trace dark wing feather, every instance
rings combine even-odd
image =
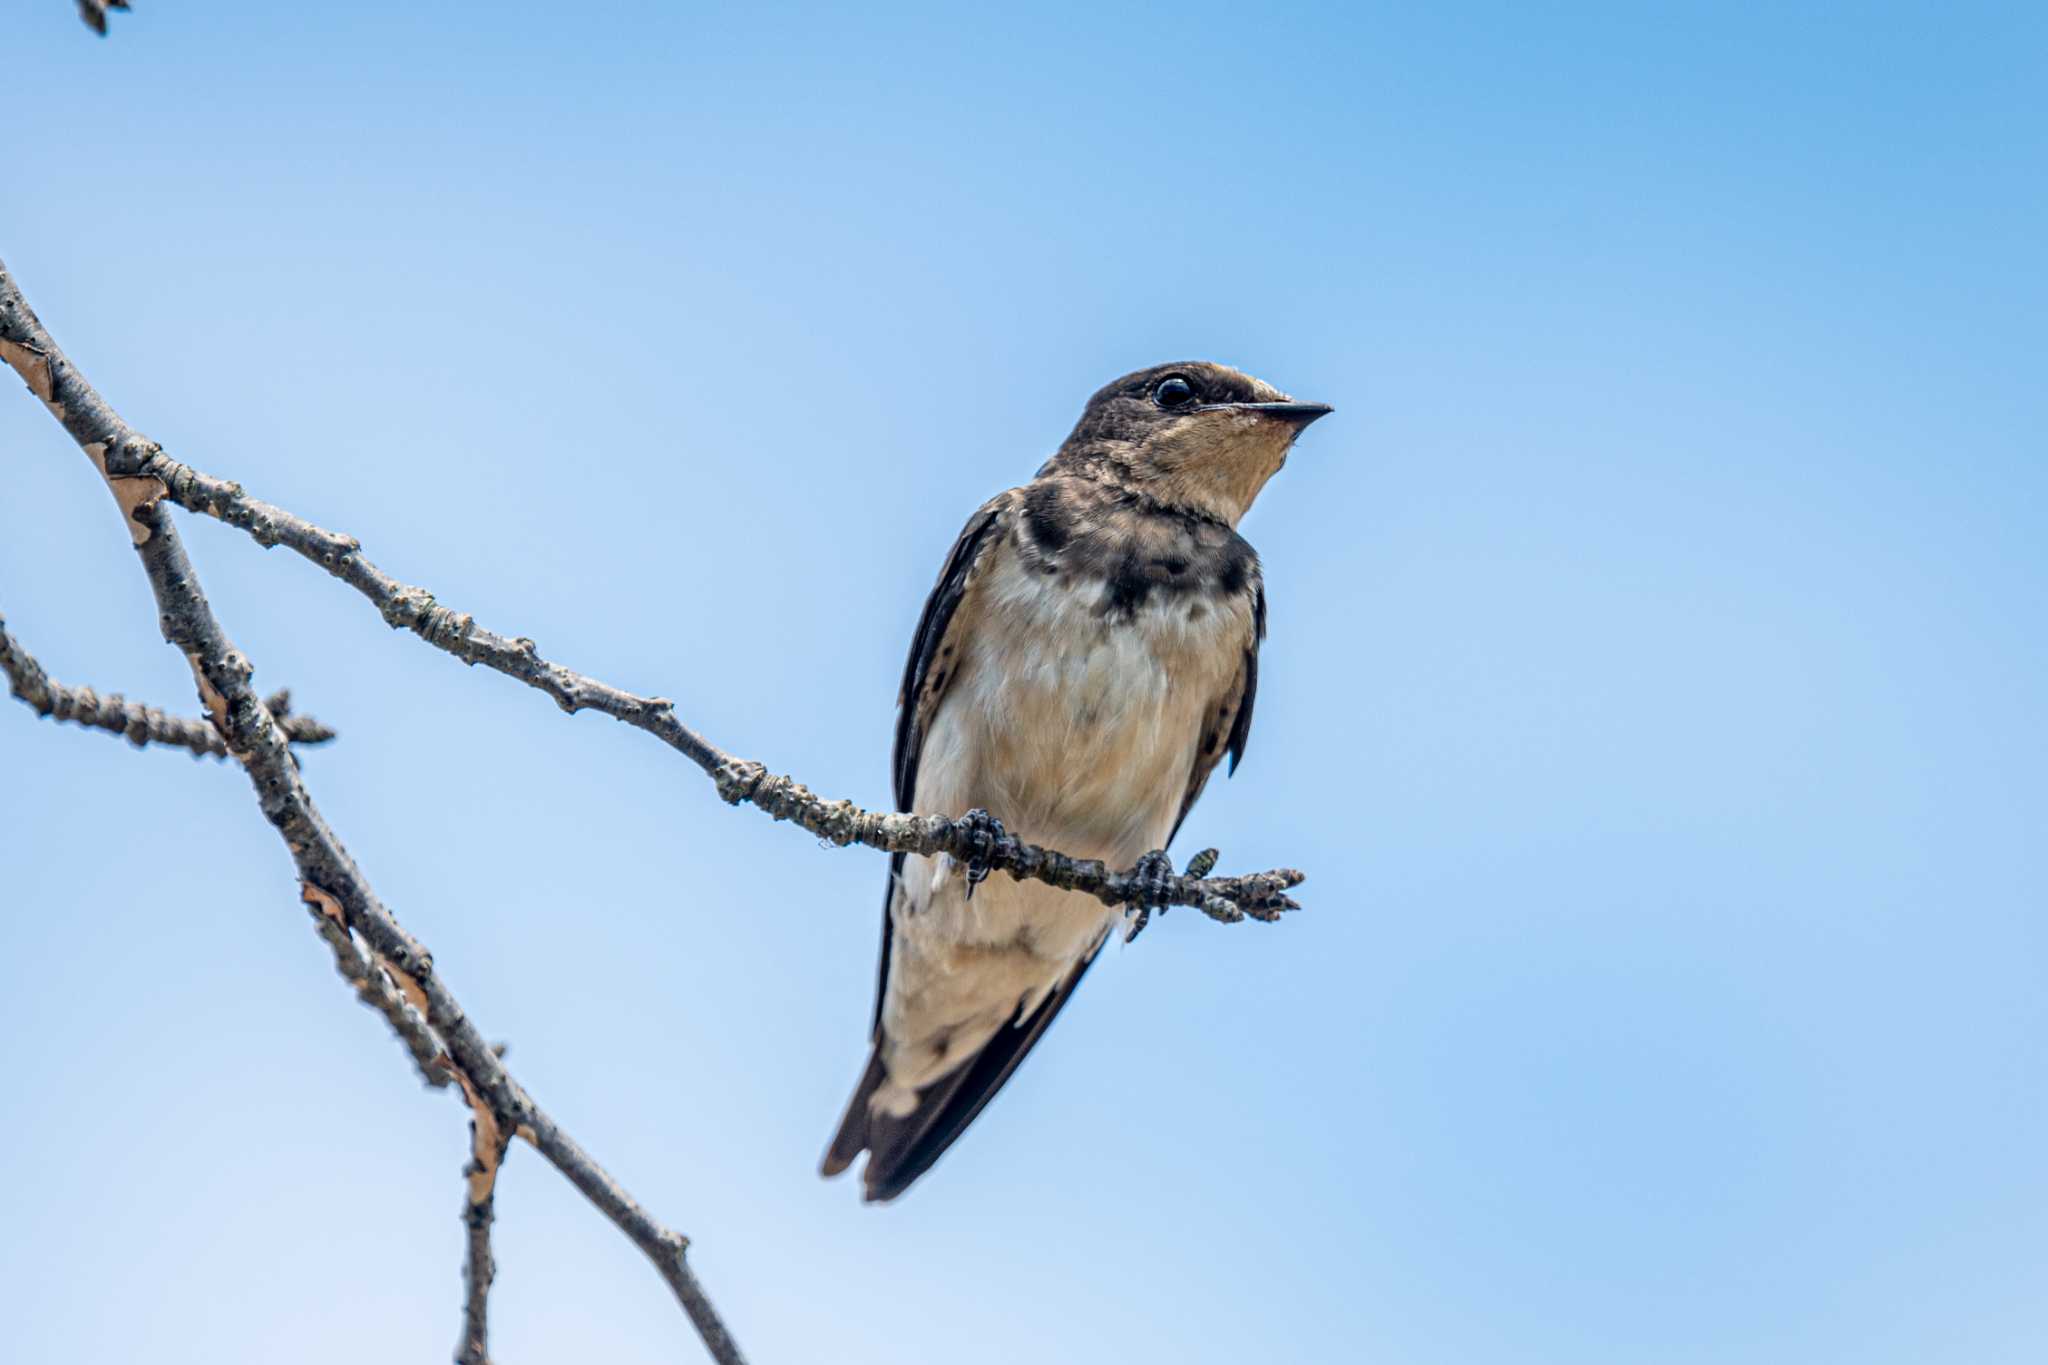
[[[899,697],[899,711],[892,762],[898,808],[905,812],[911,811],[924,728],[955,669],[951,659],[935,673],[932,666],[952,642],[948,639],[953,618],[984,553],[995,542],[990,534],[1000,520],[1008,494],[984,505],[966,525],[951,551],[934,588],[926,602],[909,651]]]
[[[876,1045],[821,1167],[826,1176],[842,1171],[864,1150],[875,1150],[865,1176],[869,1199],[894,1197],[934,1161],[980,1109],[1055,1014],[1085,963],[1022,1026],[1002,1029],[977,1058],[927,1092],[915,1113],[903,1120],[880,1119],[870,1114],[867,1101],[884,1077],[880,1051],[880,1018],[891,966],[893,931],[891,909],[905,855],[892,854],[885,890],[871,1039]],[[979,508],[957,539],[924,606],[908,654],[900,693],[892,772],[898,810],[912,811],[924,731],[957,670],[959,642],[954,629],[955,616],[986,553],[998,542],[1003,512],[1012,495],[1005,494]],[[965,1080],[1008,1049],[1010,1058],[986,1089],[965,1088]],[[883,1148],[890,1151],[898,1173],[887,1195],[874,1193]],[[933,1141],[934,1130],[944,1125],[944,1138]]]
[[[1230,758],[1227,775],[1234,773],[1247,747],[1258,683],[1258,659],[1260,644],[1266,634],[1266,608],[1262,582],[1254,581],[1250,588],[1253,594],[1253,631],[1234,687],[1224,694],[1205,726],[1176,823],[1168,839],[1169,845],[1204,789],[1211,773],[1226,751]]]
[[[981,558],[998,538],[994,535],[1009,495],[1003,495],[983,505],[969,521],[956,541],[925,604],[911,642],[898,699],[899,709],[892,759],[892,771],[897,809],[912,812],[924,728],[958,665],[955,659],[934,676],[933,664],[948,647],[954,617]],[[877,984],[870,1036],[878,1034],[882,1001],[888,979],[891,951],[890,906],[904,854],[891,854],[883,910]]]

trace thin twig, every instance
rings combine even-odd
[[[283,730],[250,685],[252,666],[227,636],[201,589],[174,522],[161,505],[167,489],[155,475],[129,473],[158,448],[122,420],[62,354],[0,263],[0,355],[46,404],[103,475],[118,505],[155,596],[164,637],[187,657],[212,724],[251,779],[261,810],[279,832],[300,872],[304,897],[324,916],[330,901],[444,1047],[441,1059],[460,1083],[476,1120],[478,1163],[494,1167],[502,1133],[524,1135],[655,1263],[719,1365],[736,1365],[743,1358],[684,1260],[685,1238],[651,1219],[515,1082],[439,976],[430,954],[394,918],[319,812],[299,774]]]
[[[455,1357],[457,1365],[489,1365],[488,1342],[488,1294],[496,1273],[490,1237],[494,1213],[494,1196],[479,1203],[465,1202],[466,1253],[464,1269],[465,1297],[463,1335]]]
[[[496,1162],[502,1162],[506,1142],[499,1138],[495,1162],[488,1166],[476,1155],[464,1166],[465,1192],[463,1219],[466,1232],[464,1271],[465,1295],[462,1336],[454,1358],[457,1365],[489,1365],[488,1340],[488,1296],[497,1271],[490,1238],[494,1217]]]
[[[549,695],[567,713],[595,710],[652,735],[676,749],[712,777],[723,800],[752,803],[778,820],[788,820],[839,846],[856,843],[886,851],[981,859],[989,868],[1095,896],[1109,906],[1138,902],[1196,907],[1224,923],[1251,918],[1269,921],[1299,905],[1284,893],[1304,880],[1304,873],[1286,868],[1236,877],[1167,876],[1161,884],[1141,879],[1133,868],[1119,872],[1008,836],[991,842],[977,823],[933,815],[882,814],[817,796],[791,778],[771,774],[760,764],[735,758],[682,722],[669,699],[638,695],[546,660],[530,638],[505,636],[481,626],[471,616],[440,605],[429,590],[403,583],[364,557],[357,539],[326,530],[290,512],[247,495],[240,485],[203,473],[147,443],[117,447],[106,457],[109,474],[150,479],[181,505],[241,529],[267,548],[282,544],[363,594],[393,628],[404,628],[469,665],[481,664]]]
[[[115,694],[101,695],[91,688],[66,686],[50,678],[31,654],[7,631],[4,617],[0,617],[0,669],[9,679],[10,693],[42,716],[62,722],[72,722],[126,737],[138,748],[151,744],[187,749],[196,756],[226,757],[226,745],[207,720],[177,716]],[[320,744],[335,738],[335,731],[312,718],[291,715],[289,692],[280,689],[264,701],[293,744]]]

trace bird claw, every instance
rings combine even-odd
[[[977,808],[966,813],[958,822],[972,844],[974,851],[965,863],[965,898],[971,901],[975,890],[987,877],[991,870],[990,861],[1000,841],[1007,837],[1003,824],[985,809]]]
[[[1137,884],[1138,895],[1129,903],[1131,924],[1125,939],[1126,944],[1133,941],[1147,926],[1155,908],[1162,916],[1168,907],[1165,903],[1166,883],[1173,875],[1173,866],[1164,850],[1154,850],[1140,857],[1132,870],[1132,875]],[[1198,875],[1191,870],[1205,855],[1199,853],[1190,865],[1190,875]],[[1213,867],[1214,850],[1206,852]]]

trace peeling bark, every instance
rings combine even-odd
[[[198,756],[227,757],[227,746],[210,720],[177,716],[115,694],[101,695],[92,688],[65,685],[49,677],[35,658],[6,629],[4,617],[0,617],[0,672],[6,673],[12,694],[45,718],[74,723],[123,736],[137,747],[154,745],[183,748]],[[313,718],[291,715],[289,693],[279,690],[264,701],[293,745],[321,744],[335,738],[335,732]]]
[[[473,1115],[487,1111],[496,1134],[519,1132],[641,1250],[668,1284],[715,1361],[736,1365],[744,1359],[685,1259],[687,1240],[651,1217],[511,1077],[439,976],[429,953],[391,914],[322,816],[302,780],[283,727],[250,685],[254,667],[229,639],[206,598],[163,499],[146,496],[123,507],[143,533],[133,543],[156,600],[163,637],[191,662],[200,692],[228,750],[248,773],[259,807],[281,836],[298,869],[315,926],[362,998],[385,1014],[411,1049],[431,1045],[432,1065],[454,1074]],[[9,364],[24,354],[43,367],[64,426],[82,448],[103,447],[103,470],[118,499],[117,477],[156,481],[143,467],[159,450],[122,420],[62,354],[0,264],[0,340],[9,343]]]

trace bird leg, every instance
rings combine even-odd
[[[972,843],[974,851],[965,863],[966,899],[971,901],[974,891],[991,872],[990,859],[1000,841],[1007,837],[1003,824],[985,809],[977,808],[968,812],[957,822]]]

